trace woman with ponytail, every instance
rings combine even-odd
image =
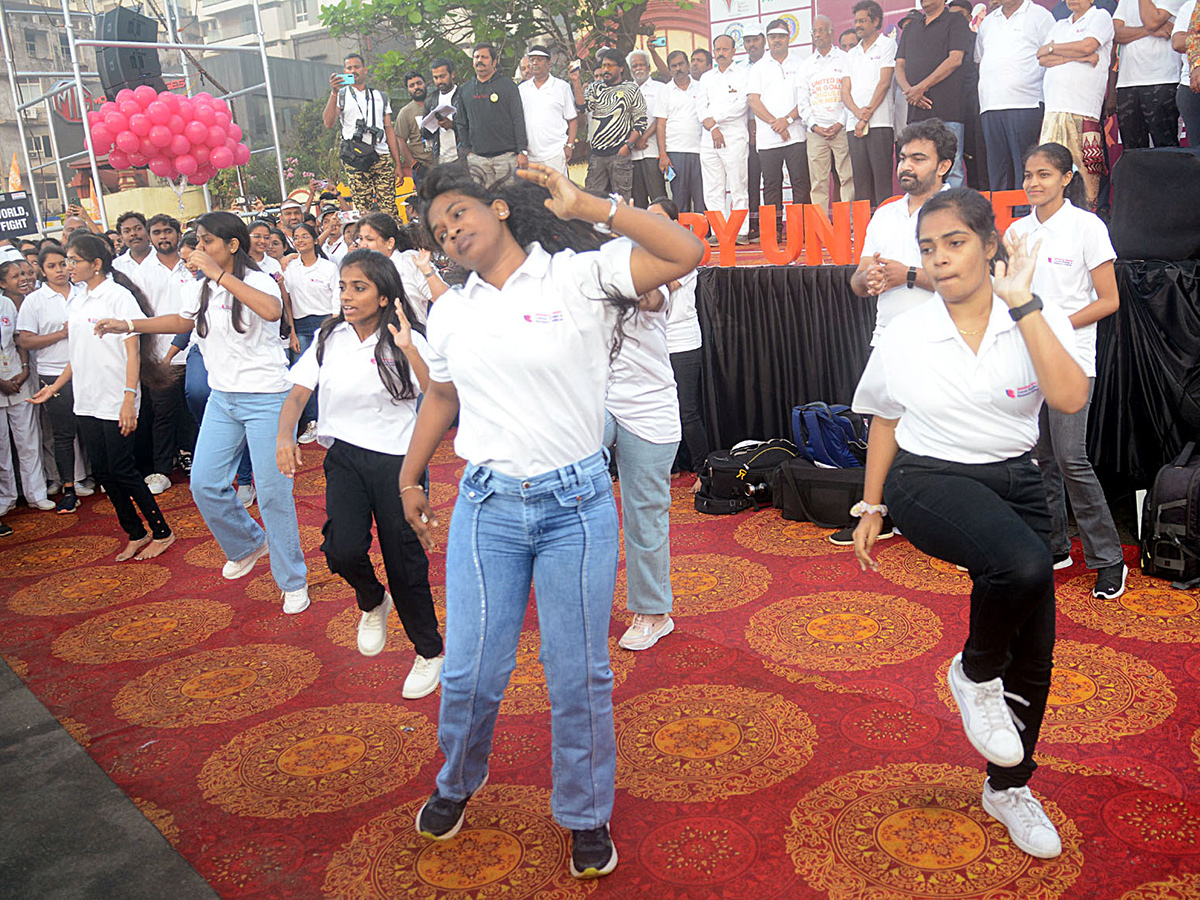
[[[397,483],[416,417],[418,396],[428,383],[428,370],[419,350],[426,347],[423,327],[410,324],[412,312],[390,260],[375,251],[359,249],[346,255],[339,274],[339,314],[324,321],[315,340],[288,374],[293,386],[279,418],[276,457],[280,471],[291,479],[302,460],[295,434],[301,413],[314,390],[320,394],[317,440],[325,447],[326,519],[322,548],[331,571],[343,577],[354,588],[361,614],[358,630],[358,650],[365,656],[374,656],[384,650],[388,617],[393,605],[416,652],[415,662],[403,685],[402,696],[408,700],[423,697],[436,690],[443,647],[428,581],[428,559],[417,537],[405,520]],[[373,517],[390,591],[377,580],[369,554]]]
[[[1119,298],[1113,260],[1117,258],[1104,223],[1085,208],[1086,194],[1068,148],[1058,143],[1046,143],[1028,150],[1024,159],[1024,188],[1033,210],[1010,226],[1010,234],[1031,244],[1042,243],[1033,276],[1033,293],[1066,313],[1073,327],[1077,357],[1089,380],[1089,400],[1079,412],[1065,413],[1043,405],[1040,415],[1040,438],[1035,449],[1052,517],[1051,550],[1056,570],[1072,565],[1066,500],[1068,496],[1079,528],[1086,566],[1098,573],[1093,595],[1099,599],[1114,600],[1124,592],[1127,573],[1120,539],[1107,500],[1089,461],[1085,447],[1091,391],[1096,378],[1096,322],[1118,311]]]
[[[288,391],[286,358],[277,325],[284,311],[276,283],[260,271],[247,252],[250,237],[243,220],[229,212],[209,212],[197,218],[198,247],[187,259],[188,268],[204,277],[185,288],[187,295],[180,313],[141,320],[105,319],[96,324],[97,333],[179,333],[192,329],[207,366],[210,391],[194,453],[191,483],[194,501],[228,559],[221,574],[230,581],[244,577],[270,548],[271,571],[283,595],[283,612],[300,613],[309,606],[306,571],[300,543],[291,483],[274,465],[275,436],[279,415]],[[232,482],[244,447],[248,445],[253,462],[258,502],[266,533],[239,502]]]
[[[134,437],[143,386],[160,389],[171,383],[169,374],[153,359],[151,337],[111,337],[95,323],[105,321],[121,322],[123,331],[131,333],[133,321],[144,321],[151,307],[137,286],[123,273],[113,269],[112,249],[103,237],[82,231],[73,234],[66,249],[67,268],[79,290],[68,307],[69,362],[53,382],[42,388],[30,401],[39,405],[53,398],[68,382],[72,382],[75,419],[95,477],[114,506],[120,524],[128,537],[128,545],[116,556],[117,561],[152,559],[162,554],[176,539],[138,469],[134,457]]]
[[[374,250],[390,257],[398,273],[406,295],[414,312],[416,322],[424,323],[427,318],[429,306],[449,288],[432,265],[429,251],[413,249],[410,241],[390,215],[377,211],[368,213],[359,220],[357,247]]]

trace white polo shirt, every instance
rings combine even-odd
[[[855,412],[899,420],[895,433],[899,447],[909,452],[946,461],[971,464],[999,462],[1017,457],[1031,449],[1039,437],[1038,415],[1043,399],[1033,364],[1020,331],[1000,297],[994,297],[991,316],[977,354],[972,351],[958,331],[941,297],[935,294],[921,305],[896,317],[876,344],[855,393],[852,406]],[[1074,348],[1072,330],[1063,311],[1048,305],[1042,313],[1058,340],[1068,349]]]
[[[1176,34],[1188,34],[1191,20],[1195,10],[1196,0],[1189,0],[1180,7],[1176,17],[1172,37]],[[1181,53],[1181,60],[1180,85],[1190,86],[1190,63],[1186,53]]]
[[[701,89],[698,81],[690,79],[686,89],[680,89],[673,80],[665,85],[659,97],[655,114],[657,118],[665,120],[665,140],[667,152],[699,153],[701,148],[701,136],[704,132],[697,114],[697,110]]]
[[[390,257],[400,277],[406,296],[418,322],[423,325],[427,322],[428,312],[432,302],[432,293],[428,281],[421,272],[416,263],[418,252],[414,250],[394,251]]]
[[[362,342],[351,324],[342,322],[330,332],[324,346],[323,362],[317,362],[317,341],[313,342],[288,373],[289,382],[318,392],[317,440],[328,449],[338,440],[361,448],[391,455],[407,454],[417,413],[418,382],[410,367],[410,380],[414,387],[414,398],[399,401],[390,394],[380,378],[380,365],[395,367],[404,354],[389,343],[390,356],[379,360],[376,355],[378,339],[374,333]],[[413,344],[423,358],[427,355],[428,344],[420,334],[412,332]]]
[[[1180,64],[1180,54],[1172,50],[1170,39],[1152,36],[1144,36],[1121,46],[1119,53],[1120,61],[1117,84],[1118,88],[1164,84],[1173,84]],[[1143,23],[1138,0],[1119,0],[1113,19],[1123,21],[1127,27],[1141,27]],[[1176,16],[1180,8],[1180,0],[1155,0],[1154,7]]]
[[[1047,68],[1043,77],[1043,93],[1046,112],[1063,112],[1098,119],[1106,92],[1114,38],[1113,18],[1102,9],[1092,6],[1076,22],[1069,17],[1054,23],[1047,36],[1047,42],[1068,43],[1094,38],[1099,42],[1098,54],[1099,60],[1095,67],[1084,61],[1075,61]]]
[[[1042,101],[1042,85],[1045,69],[1037,62],[1037,52],[1046,42],[1046,38],[1055,21],[1048,10],[1030,0],[1026,0],[1010,17],[999,7],[985,17],[980,25],[975,43],[975,60],[979,65],[978,89],[981,112],[1000,110],[1037,108]]]
[[[17,328],[18,312],[15,304],[7,295],[0,293],[0,379],[8,380],[19,376],[23,370],[19,351],[15,342]],[[36,380],[27,377],[20,390],[10,395],[0,393],[0,409],[25,402],[34,393]],[[6,436],[3,452],[6,456],[9,452]]]
[[[841,98],[841,87],[845,72],[846,53],[833,45],[824,56],[815,51],[805,62],[797,79],[797,101],[800,115],[807,129],[814,125],[828,127],[845,121],[846,111]]]
[[[381,137],[375,144],[376,153],[382,157],[390,157],[390,152],[384,132],[384,119],[393,112],[388,97],[382,91],[368,88],[361,91],[355,87],[345,87],[338,91],[337,104],[340,111],[341,134],[343,141],[353,138],[357,124],[360,120],[366,125],[379,129]],[[369,137],[364,134],[363,141],[369,141]]]
[[[748,130],[746,122],[748,69],[732,63],[724,73],[716,65],[699,79],[700,91],[697,103],[697,116],[701,123],[709,117],[713,118],[727,142],[748,142]],[[703,130],[701,136],[701,149],[713,150],[712,134],[707,130]]]
[[[870,220],[864,237],[862,257],[866,258],[878,253],[885,259],[892,259],[910,267],[923,268],[916,231],[920,208],[909,214],[909,195],[905,194],[899,199],[880,206]],[[905,283],[886,290],[877,297],[877,310],[875,327],[872,338],[872,346],[877,345],[881,334],[896,316],[923,303],[932,296],[932,292],[918,286],[908,288]],[[944,185],[942,190],[948,189],[949,185]]]
[[[671,444],[679,441],[682,437],[678,395],[667,342],[667,326],[668,308],[653,312],[642,311],[626,324],[626,335],[619,354],[611,367],[606,400],[606,409],[620,425],[642,440],[656,444]]]
[[[146,258],[140,264],[133,258],[128,250],[113,258],[112,264],[113,268],[130,278],[141,289],[141,268],[156,257],[156,252],[152,250]]]
[[[1091,275],[1093,269],[1116,258],[1106,226],[1096,215],[1074,207],[1068,199],[1057,212],[1044,222],[1039,222],[1035,211],[1013,223],[1008,230],[1014,238],[1024,236],[1028,247],[1041,240],[1032,288],[1046,303],[1054,303],[1069,317],[1098,299]],[[1078,359],[1087,376],[1095,377],[1097,322],[1074,330]]]
[[[856,105],[863,108],[871,102],[884,69],[895,70],[896,41],[881,32],[868,49],[859,43],[846,54],[844,76],[850,80],[850,94]],[[893,90],[890,85],[880,104],[868,122],[870,128],[882,128],[893,127]],[[846,126],[852,132],[857,120],[847,112]]]
[[[698,279],[698,270],[693,270],[678,279],[680,287],[670,293],[667,306],[666,329],[669,353],[677,353],[697,349],[703,345],[702,335],[696,304],[696,291]]]
[[[96,335],[93,326],[102,319],[109,318],[137,320],[146,318],[132,294],[109,277],[93,291],[84,284],[78,294],[73,296],[68,308],[69,350],[74,401],[74,413],[117,422],[125,396],[127,355],[126,348],[127,334]],[[139,382],[135,396],[135,409],[140,408],[141,386]]]
[[[181,258],[169,269],[156,252],[152,252],[139,268],[138,283],[151,305],[155,316],[178,314],[182,308],[186,289],[196,280]],[[174,335],[155,335],[154,342],[155,354],[160,359],[164,359]],[[186,365],[186,354],[180,353],[173,358],[171,365]]]
[[[644,83],[638,85],[646,104],[648,124],[646,146],[644,150],[632,150],[631,159],[635,160],[648,159],[657,159],[659,154],[657,134],[654,124],[657,114],[657,105],[666,85],[649,77]]]
[[[336,314],[340,305],[339,270],[338,265],[326,258],[316,257],[312,265],[306,267],[298,256],[292,260],[283,274],[283,281],[291,300],[293,317],[297,319],[315,315],[325,317]]]
[[[207,333],[204,338],[194,331],[193,340],[199,346],[207,368],[210,389],[233,393],[276,393],[289,391],[286,355],[281,341],[278,322],[263,319],[245,304],[241,304],[242,333],[235,331],[232,320],[233,297],[225,287],[209,282],[209,296],[206,314]],[[244,283],[276,298],[282,297],[274,278],[262,272],[250,270],[245,273]],[[187,288],[181,316],[194,321],[198,315],[201,291],[206,280],[196,280]]]
[[[428,327],[430,377],[437,382],[454,382],[460,402],[460,423],[455,440],[455,453],[474,464],[488,466],[514,478],[539,475],[591,456],[601,448],[611,340],[617,310],[603,299],[606,291],[636,297],[630,266],[631,243],[611,240],[597,251],[582,253],[566,250],[550,256],[536,242],[528,248],[528,257],[499,290],[472,273],[465,285],[452,287],[431,308]]]
[[[518,86],[524,112],[529,156],[536,160],[548,159],[564,151],[568,133],[568,124],[578,116],[572,89],[566,82],[551,75],[540,88],[532,77]]]
[[[796,53],[790,53],[786,60],[780,64],[769,52],[751,67],[747,87],[747,94],[757,94],[769,113],[777,117],[786,116],[796,105],[796,89],[799,74],[804,64],[804,58]],[[756,145],[759,151],[778,148],[806,140],[805,126],[799,118],[790,126],[786,138],[773,131],[769,123],[755,115]]]
[[[18,331],[24,331],[41,336],[60,331],[68,321],[69,311],[72,300],[81,293],[81,286],[72,285],[67,298],[46,284],[25,298],[17,315],[16,326]],[[37,374],[42,377],[55,378],[62,373],[69,361],[69,339],[65,339],[41,348],[34,353]]]

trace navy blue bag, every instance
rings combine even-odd
[[[792,415],[793,439],[801,457],[821,466],[836,468],[848,468],[863,467],[866,458],[868,425],[866,419],[843,404],[832,405],[822,402],[814,402],[793,408]]]

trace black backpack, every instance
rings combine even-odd
[[[711,453],[698,474],[702,489],[694,495],[695,508],[700,512],[711,514],[735,514],[752,506],[757,509],[772,505],[771,483],[775,470],[786,461],[797,456],[797,448],[792,442],[780,439],[767,441],[748,441],[740,443],[730,450]]]
[[[1141,570],[1145,575],[1173,580],[1173,587],[1185,589],[1200,586],[1200,454],[1196,454],[1196,442],[1189,442],[1175,460],[1160,470],[1145,501],[1142,518]]]

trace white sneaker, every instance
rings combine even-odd
[[[283,603],[282,607],[285,614],[297,614],[302,612],[307,609],[310,604],[310,600],[307,589],[307,584],[303,587],[292,591],[285,591],[282,593],[283,599]]]
[[[56,480],[53,480],[47,483],[47,496],[53,496],[59,493],[62,489],[62,483]]]
[[[960,711],[966,735],[971,744],[989,761],[1003,767],[1014,767],[1024,759],[1024,748],[1005,698],[1009,695],[1020,702],[1024,701],[1004,691],[1002,679],[998,677],[982,683],[976,683],[967,678],[962,668],[961,652],[952,659],[947,678],[949,687]]]
[[[252,483],[244,485],[238,485],[236,489],[237,499],[241,502],[244,507],[249,508],[256,501],[256,489]]]
[[[0,517],[6,515],[14,509],[16,505],[15,501],[7,504],[0,506]]]
[[[248,574],[260,558],[268,553],[268,545],[265,541],[257,550],[240,560],[227,560],[222,571],[223,577],[229,580],[236,580]]]
[[[661,638],[673,632],[674,622],[670,616],[661,617],[644,614],[634,614],[632,623],[620,639],[619,646],[626,650],[635,651],[645,650],[651,647]]]
[[[153,473],[144,479],[152,494],[157,495],[162,493],[172,487],[172,483],[168,477],[160,473]]]
[[[388,617],[393,606],[391,594],[385,591],[381,604],[372,610],[361,613],[357,634],[357,644],[360,654],[371,657],[378,655],[385,648]]]
[[[75,483],[75,493],[80,497],[92,496],[95,492],[95,485],[94,481],[90,476]]]
[[[57,508],[57,503],[49,498],[44,498],[44,499],[30,502],[29,506],[34,509],[45,511],[56,510]]]
[[[317,425],[316,421],[312,421],[307,426],[304,432],[298,437],[298,443],[305,444],[311,443],[315,441],[317,437]]]
[[[444,655],[433,658],[427,658],[417,655],[409,674],[405,680],[402,691],[402,697],[406,699],[418,699],[428,695],[437,689],[441,670],[444,662]]]
[[[992,789],[989,783],[985,782],[982,798],[982,804],[986,812],[1006,827],[1013,843],[1029,855],[1042,859],[1054,859],[1062,853],[1062,844],[1056,828],[1046,815],[1041,803],[1034,797],[1027,786],[996,791]]]

